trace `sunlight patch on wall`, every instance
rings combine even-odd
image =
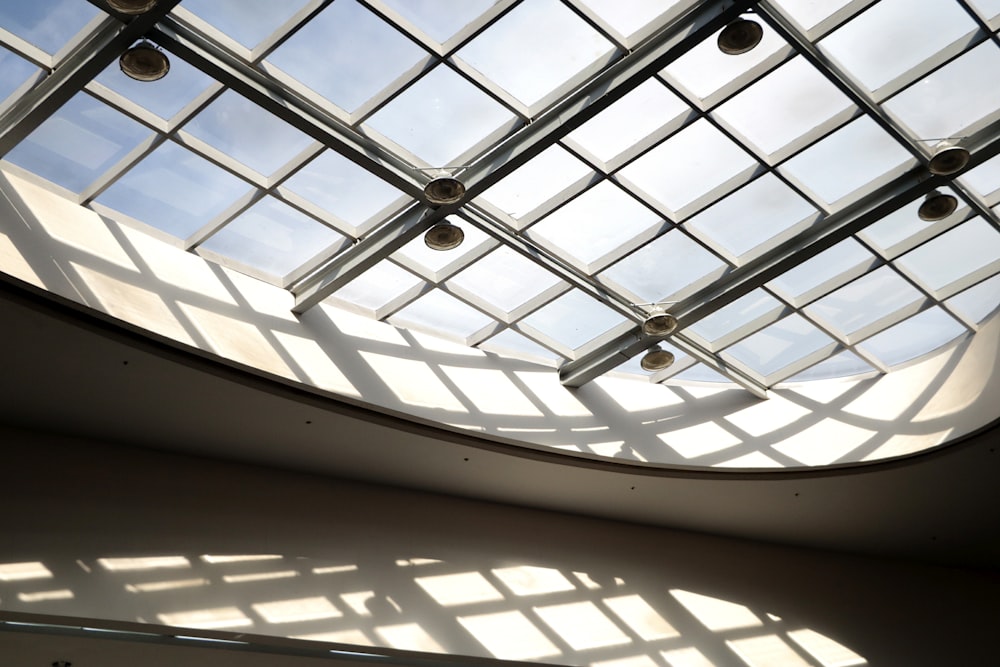
[[[200,587],[209,585],[210,581],[205,578],[191,578],[191,579],[160,581],[129,584],[124,585],[125,590],[131,593],[144,593]]]
[[[39,591],[28,593],[18,593],[17,597],[22,602],[30,603],[35,602],[61,600],[72,599],[75,597],[73,591],[69,589],[56,589],[58,590]]]
[[[705,657],[698,649],[692,647],[668,651],[661,651],[661,655],[670,667],[716,667],[716,665]]]
[[[192,563],[184,556],[155,556],[153,557],[119,558],[100,558],[96,560],[107,571],[137,571],[161,569],[190,568]]]
[[[494,658],[510,660],[531,660],[560,654],[560,650],[529,620],[521,612],[515,611],[502,612],[472,616],[458,617],[459,622]]]
[[[279,579],[284,579],[297,577],[300,573],[294,570],[286,570],[282,571],[276,571],[238,574],[231,574],[223,575],[222,579],[226,583],[241,583],[265,581]]]
[[[623,658],[596,662],[590,663],[590,667],[659,667],[657,662],[647,655],[639,655]]]
[[[50,570],[41,562],[19,562],[15,563],[0,564],[0,580],[5,582],[52,578],[53,576]]]
[[[713,467],[752,468],[779,468],[784,467],[782,463],[760,452],[754,452],[714,464]]]
[[[296,364],[307,376],[311,384],[321,389],[360,398],[361,394],[318,343],[312,339],[285,333],[280,331],[275,331],[274,335],[277,341]]]
[[[741,657],[744,662],[751,667],[811,667],[809,662],[804,659],[781,638],[774,635],[732,640],[727,640],[726,644]]]
[[[815,466],[831,464],[872,439],[879,432],[832,419],[825,419],[821,423],[797,432],[780,443],[774,445],[773,449],[794,459],[805,465]]]
[[[125,282],[73,262],[69,263],[97,300],[98,304],[89,304],[102,310],[112,316],[188,345],[195,345],[194,340],[161,297],[157,294],[134,284]]]
[[[630,643],[630,638],[592,602],[585,601],[533,608],[544,622],[575,650],[584,650]]]
[[[289,623],[341,617],[342,613],[324,596],[315,597],[301,598],[253,604],[251,608],[266,621],[270,623]]]
[[[500,600],[504,599],[502,594],[479,572],[466,572],[452,574],[415,578],[416,583],[441,606],[450,606]]]
[[[678,589],[671,589],[670,593],[679,602],[708,629],[714,632],[742,628],[762,626],[764,622],[746,606],[713,597]]]
[[[724,419],[753,437],[762,437],[812,414],[810,410],[794,403],[777,394],[772,394],[768,400],[758,402],[748,407],[728,415]]]
[[[539,417],[544,415],[524,394],[503,371],[489,369],[446,366],[440,368],[458,388],[479,410],[487,414]]]
[[[567,417],[588,417],[593,415],[588,408],[574,396],[572,392],[559,382],[558,374],[553,372],[535,372],[519,371],[514,373],[547,409],[558,416]]]
[[[949,428],[935,433],[921,434],[894,434],[883,444],[864,457],[862,461],[868,461],[912,454],[946,442],[954,430]]]
[[[656,435],[659,439],[683,457],[689,459],[720,451],[739,444],[743,441],[717,424],[710,422],[705,422],[691,427],[666,432]]]
[[[293,639],[297,639],[347,644],[368,645],[373,645],[373,642],[361,630],[353,629],[348,630],[298,635],[291,636]]]
[[[281,560],[283,556],[278,554],[205,554],[200,556],[200,560],[207,563],[214,564],[221,564],[247,562],[254,562],[276,560]]]
[[[481,350],[436,336],[413,330],[408,332],[421,347],[427,350],[460,356],[468,356],[480,358],[484,358],[488,355]]]
[[[681,634],[639,595],[625,596],[605,599],[605,603],[612,612],[616,615],[627,625],[644,641],[649,641],[679,636]]]
[[[42,288],[46,287],[16,246],[6,234],[0,233],[0,270],[18,279]]]
[[[391,325],[364,316],[358,315],[323,302],[317,306],[343,334],[365,340],[402,346],[407,348],[411,346],[397,328]],[[311,311],[302,316],[306,318],[311,317]]]
[[[403,403],[416,406],[441,409],[456,412],[468,412],[460,401],[435,374],[427,363],[419,361],[362,351],[359,353],[372,369]]]
[[[557,569],[532,566],[516,566],[493,569],[492,573],[515,595],[520,596],[546,594],[572,590],[576,587]]]
[[[407,623],[394,625],[377,627],[375,631],[383,641],[391,647],[402,650],[408,650],[434,652],[441,653],[445,651],[440,644],[417,623]]]
[[[792,630],[787,633],[790,639],[820,662],[823,667],[854,667],[868,664],[864,658],[837,642],[819,633],[809,629]]]
[[[214,352],[224,358],[290,379],[294,379],[293,373],[258,326],[211,311],[181,302],[180,307],[208,342]]]
[[[52,238],[73,248],[95,257],[99,263],[108,263],[136,272],[137,268],[100,216],[91,210],[79,206],[70,200],[54,195],[44,188],[10,174],[4,173],[10,185],[0,185],[5,190],[13,190],[11,195],[19,214],[23,215],[28,226],[33,228],[37,225]]]
[[[157,618],[165,625],[203,629],[217,629],[252,626],[254,622],[237,608],[231,606],[170,613],[163,613],[157,614]]]
[[[950,361],[951,354],[939,354],[918,365],[900,369],[879,377],[877,383],[843,408],[845,413],[879,421],[889,424],[905,415],[914,405],[920,394],[933,391],[933,387],[940,385],[940,373],[945,373]],[[951,401],[952,391],[948,393]]]
[[[599,387],[613,400],[626,411],[635,412],[650,410],[678,405],[684,401],[666,386],[661,385],[651,386],[647,381],[609,376],[603,376],[594,380],[593,384]]]

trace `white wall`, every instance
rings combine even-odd
[[[579,664],[624,660],[621,665],[742,665],[737,651],[777,651],[751,660],[751,665],[979,665],[994,661],[995,602],[1000,591],[997,575],[766,545],[339,481],[328,478],[3,429],[5,483],[0,488],[0,609],[156,623],[208,625],[222,629],[286,636],[307,636],[401,648]],[[818,641],[820,635],[850,649],[805,649],[792,638]],[[225,562],[206,555],[274,555],[273,559]],[[149,591],[148,584],[182,581],[185,588]],[[279,573],[281,578],[248,581],[240,575]],[[124,562],[104,559],[170,557],[165,561]],[[694,649],[709,663],[682,662]]]

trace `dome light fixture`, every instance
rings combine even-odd
[[[454,177],[448,176],[440,176],[429,181],[424,188],[424,193],[429,203],[433,205],[446,205],[456,203],[464,196],[466,189],[463,183]]]
[[[659,371],[669,367],[675,362],[675,357],[673,353],[662,349],[658,344],[648,350],[644,355],[640,361],[640,365],[643,370],[651,372]]]
[[[723,29],[718,36],[717,41],[718,48],[726,55],[739,55],[750,51],[759,44],[763,36],[763,29],[757,22],[742,18],[737,18]]]
[[[127,15],[140,15],[145,13],[152,9],[157,4],[157,0],[105,0],[107,5],[116,12]]]
[[[424,239],[426,246],[434,250],[441,251],[450,250],[459,246],[464,241],[464,233],[462,229],[456,225],[447,221],[443,221],[433,226],[425,234]]]
[[[934,154],[929,162],[928,167],[929,171],[933,174],[947,176],[952,175],[962,170],[968,163],[970,157],[970,153],[967,149],[954,145],[949,142],[941,142],[935,149]]]
[[[937,191],[931,191],[927,196],[918,209],[918,217],[922,220],[931,222],[942,220],[954,213],[958,205],[958,201],[955,196],[941,193]]]
[[[671,314],[667,313],[660,308],[657,308],[642,322],[642,332],[648,336],[657,337],[662,337],[670,334],[674,332],[678,325],[678,321],[676,317]]]
[[[170,68],[169,61],[164,53],[148,40],[143,40],[124,52],[119,59],[120,68],[124,74],[135,80],[149,82],[161,79],[167,74]]]

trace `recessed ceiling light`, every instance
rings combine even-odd
[[[938,221],[948,217],[957,209],[958,202],[956,197],[936,191],[929,193],[918,209],[918,216],[921,220],[928,221]]]
[[[131,15],[140,15],[152,9],[157,4],[157,0],[106,0],[107,5],[112,9],[122,14]]]
[[[140,81],[154,81],[164,78],[170,69],[169,61],[164,53],[148,40],[143,40],[123,53],[119,60],[120,67],[123,73],[133,79]]]
[[[642,332],[649,336],[660,337],[668,335],[674,332],[678,325],[678,321],[676,317],[659,309],[659,311],[655,311],[646,318],[642,325]]]
[[[642,369],[651,372],[659,371],[669,367],[674,363],[675,357],[671,352],[664,350],[657,345],[652,348],[645,353],[640,362]]]
[[[459,246],[464,241],[464,233],[460,227],[449,222],[445,221],[437,224],[430,228],[425,234],[424,239],[425,243],[430,249],[443,251],[452,249]]]
[[[442,176],[432,180],[424,187],[424,193],[429,203],[437,205],[445,205],[454,203],[460,200],[464,195],[466,190],[464,184],[457,179],[449,176]]]
[[[759,44],[763,35],[763,31],[760,25],[754,21],[739,18],[726,26],[720,33],[717,40],[718,48],[724,53],[730,55],[737,55],[745,53],[751,50]]]
[[[946,142],[938,145],[928,165],[930,172],[937,175],[951,175],[956,173],[966,166],[970,157],[969,151]]]

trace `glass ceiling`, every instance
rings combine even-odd
[[[780,382],[887,372],[974,332],[1000,302],[1000,4],[983,0],[724,1],[664,0],[160,0],[147,15],[121,16],[99,0],[37,0],[0,5],[0,152],[3,168],[194,253],[293,292],[298,312],[325,302],[389,322],[558,367],[565,384],[577,386],[607,372],[641,372],[635,359],[658,342],[675,354],[675,364],[649,375],[652,382],[734,382],[760,395]],[[170,58],[170,74],[157,82],[136,82],[120,72],[117,56],[145,36]],[[763,27],[762,41],[748,53],[727,56],[715,44],[720,29],[741,15]],[[950,176],[932,175],[926,165],[942,140],[970,151],[969,165]],[[423,185],[442,174],[459,178],[468,190],[456,205],[430,206]],[[447,252],[427,249],[422,233],[444,219],[464,229],[464,244]],[[657,305],[677,316],[681,326],[664,340],[643,335],[639,324]],[[917,207],[935,190],[958,200],[955,212],[932,222],[920,219]]]

